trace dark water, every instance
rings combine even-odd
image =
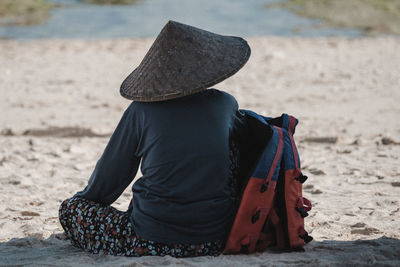
[[[318,27],[319,20],[300,17],[284,9],[268,9],[264,7],[267,3],[280,2],[276,0],[143,0],[136,4],[125,6],[109,6],[83,4],[77,0],[51,0],[50,2],[64,3],[63,7],[53,9],[50,19],[45,23],[38,25],[26,26],[0,27],[0,37],[20,39],[55,38],[82,38],[86,39],[130,37],[153,37],[157,35],[165,23],[171,19],[222,34],[238,35],[246,37],[271,35],[278,36],[299,36],[308,37],[329,36],[333,35],[351,37],[361,36],[361,32],[357,30],[352,30]]]

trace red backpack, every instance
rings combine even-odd
[[[304,220],[312,206],[309,200],[302,196],[302,184],[308,178],[302,174],[300,167],[300,161],[293,135],[298,122],[296,118],[285,114],[277,118],[270,118],[261,116],[251,111],[245,110],[240,110],[245,117],[247,131],[247,135],[240,149],[241,158],[251,159],[245,164],[245,173],[241,179],[241,196],[236,215],[224,248],[224,254],[261,252],[268,248],[275,248],[286,251],[304,251],[303,246],[312,240],[304,228]]]

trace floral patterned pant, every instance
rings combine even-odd
[[[72,197],[62,202],[59,209],[59,220],[67,236],[73,245],[91,253],[98,254],[132,256],[156,255],[159,256],[169,255],[175,257],[189,257],[209,255],[216,256],[222,252],[223,248],[223,241],[217,241],[191,245],[183,244],[165,244],[153,241],[146,240],[142,238],[134,232],[132,224],[129,218],[131,213],[120,211],[108,205],[104,205],[78,197]],[[232,189],[232,198],[235,198],[237,194],[236,186],[237,184],[234,178],[237,167],[238,150],[236,146],[231,144],[230,159],[230,176],[229,183]]]
[[[175,257],[191,257],[196,256],[211,255],[215,256],[221,253],[222,249],[222,241],[217,241],[194,245],[176,244],[165,244],[143,239],[134,232],[132,225],[129,219],[129,213],[118,210],[108,205],[104,205],[97,203],[78,197],[74,197],[64,201],[61,205],[59,211],[59,218],[67,236],[73,245],[95,254],[133,256],[156,255],[160,256],[169,255]]]

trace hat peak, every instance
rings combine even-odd
[[[247,61],[250,55],[250,48],[247,43],[241,38],[221,35],[189,25],[184,24],[173,20],[168,20],[158,36],[140,64],[123,82],[120,89],[121,95],[125,97],[136,101],[149,102],[165,100],[180,97],[204,90],[213,85],[226,79],[238,71]]]

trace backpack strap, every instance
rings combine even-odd
[[[264,120],[270,124],[281,128],[287,131],[287,133],[285,132],[285,148],[286,154],[285,152],[285,156],[289,157],[284,162],[290,164],[285,169],[294,169],[297,175],[299,176],[301,175],[299,155],[295,143],[293,136],[295,132],[295,129],[298,123],[298,119],[285,113],[279,117],[275,118],[267,117],[263,117]],[[290,148],[286,146],[289,144]],[[289,160],[289,162],[286,161]]]
[[[285,210],[281,210],[281,216],[283,216],[284,226],[287,230],[287,234],[284,247],[280,248],[295,250],[302,250],[306,240],[309,242],[310,238],[306,233],[304,229],[304,218],[309,215],[307,212],[311,210],[311,202],[302,196],[302,184],[308,178],[301,173],[299,154],[293,137],[298,120],[295,118],[286,114],[282,114],[282,127],[284,135],[284,157],[283,165],[285,169],[284,172],[285,174],[282,181],[283,188],[281,188],[279,198],[284,198],[285,206]]]

